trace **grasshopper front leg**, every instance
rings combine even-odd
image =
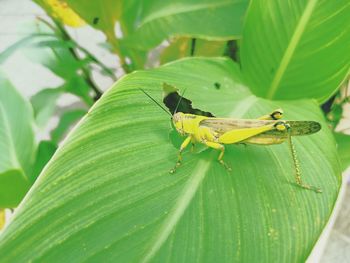
[[[178,154],[178,159],[173,169],[170,170],[170,173],[175,173],[176,169],[176,168],[180,166],[182,161],[182,153],[184,150],[189,144],[192,140],[192,137],[190,136],[188,136],[183,142],[180,147]]]

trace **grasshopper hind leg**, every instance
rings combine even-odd
[[[288,136],[288,140],[290,148],[291,153],[293,158],[293,162],[295,169],[295,176],[296,184],[301,187],[305,189],[314,191],[318,193],[321,193],[322,191],[320,188],[307,184],[302,181],[300,167],[297,157],[296,151],[293,143],[291,137],[290,133]]]
[[[232,171],[231,167],[224,162],[223,159],[225,148],[222,144],[214,142],[210,142],[206,141],[207,142],[204,142],[208,147],[213,148],[219,150],[220,150],[220,154],[218,158],[219,163],[223,165],[227,171],[228,170],[230,172]]]

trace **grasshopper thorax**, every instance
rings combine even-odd
[[[208,117],[202,116],[200,116],[192,114],[186,113],[178,112],[174,114],[172,118],[173,124],[178,132],[182,135],[195,134],[198,130],[200,121],[207,118]]]

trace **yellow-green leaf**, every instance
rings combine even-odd
[[[69,6],[83,18],[87,23],[96,28],[101,30],[110,36],[114,36],[115,22],[119,20],[121,13],[122,0],[91,0],[87,1],[83,0],[66,0]]]
[[[37,3],[47,11],[49,15],[56,19],[62,23],[72,27],[79,27],[85,25],[85,21],[77,14],[70,8],[65,0],[33,0]]]

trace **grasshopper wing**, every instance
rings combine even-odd
[[[276,129],[264,132],[253,137],[248,139],[245,143],[260,144],[267,144],[265,145],[274,144],[278,144],[283,142],[287,139],[289,135],[294,136],[309,135],[317,132],[321,129],[321,125],[317,122],[313,121],[286,121],[286,123],[290,125],[289,131],[285,130],[284,131],[280,131]]]
[[[244,142],[266,144],[276,143],[275,137],[278,137],[278,134],[274,135],[270,135],[260,138],[264,133],[268,131],[275,130],[274,125],[277,122],[274,120],[262,120],[240,119],[208,118],[201,121],[199,125],[206,128],[210,129],[214,133],[217,138],[218,142],[226,144],[230,144]],[[259,142],[252,141],[251,139],[259,137]],[[274,138],[274,140],[265,140],[271,137]],[[287,138],[284,135],[283,138]]]
[[[246,119],[240,119],[218,118],[206,118],[200,122],[200,126],[208,127],[219,134],[222,134],[232,130],[238,129],[251,128],[256,128],[276,123],[279,120],[268,120]],[[318,132],[321,128],[320,123],[313,121],[284,121],[291,126],[290,132],[291,136],[309,135]],[[287,134],[287,131],[270,130],[263,133],[265,134],[278,135]]]
[[[244,119],[213,118],[208,118],[200,122],[200,127],[206,127],[216,133],[219,137],[229,133],[235,134],[234,129],[239,133],[238,129],[244,132],[245,129],[255,130],[256,132],[253,131],[253,134],[240,142],[244,143],[263,144],[267,145],[272,144],[278,144],[284,142],[288,137],[288,130],[281,131],[276,129],[272,129],[262,132],[263,127],[267,127],[275,124],[279,120],[266,120]],[[291,127],[289,131],[291,136],[309,135],[317,132],[321,129],[321,125],[317,122],[311,121],[285,121]]]
[[[209,128],[215,132],[221,135],[227,132],[234,130],[236,130],[248,128],[256,128],[276,123],[276,120],[268,120],[246,119],[240,119],[220,118],[206,118],[199,123],[200,126]]]

